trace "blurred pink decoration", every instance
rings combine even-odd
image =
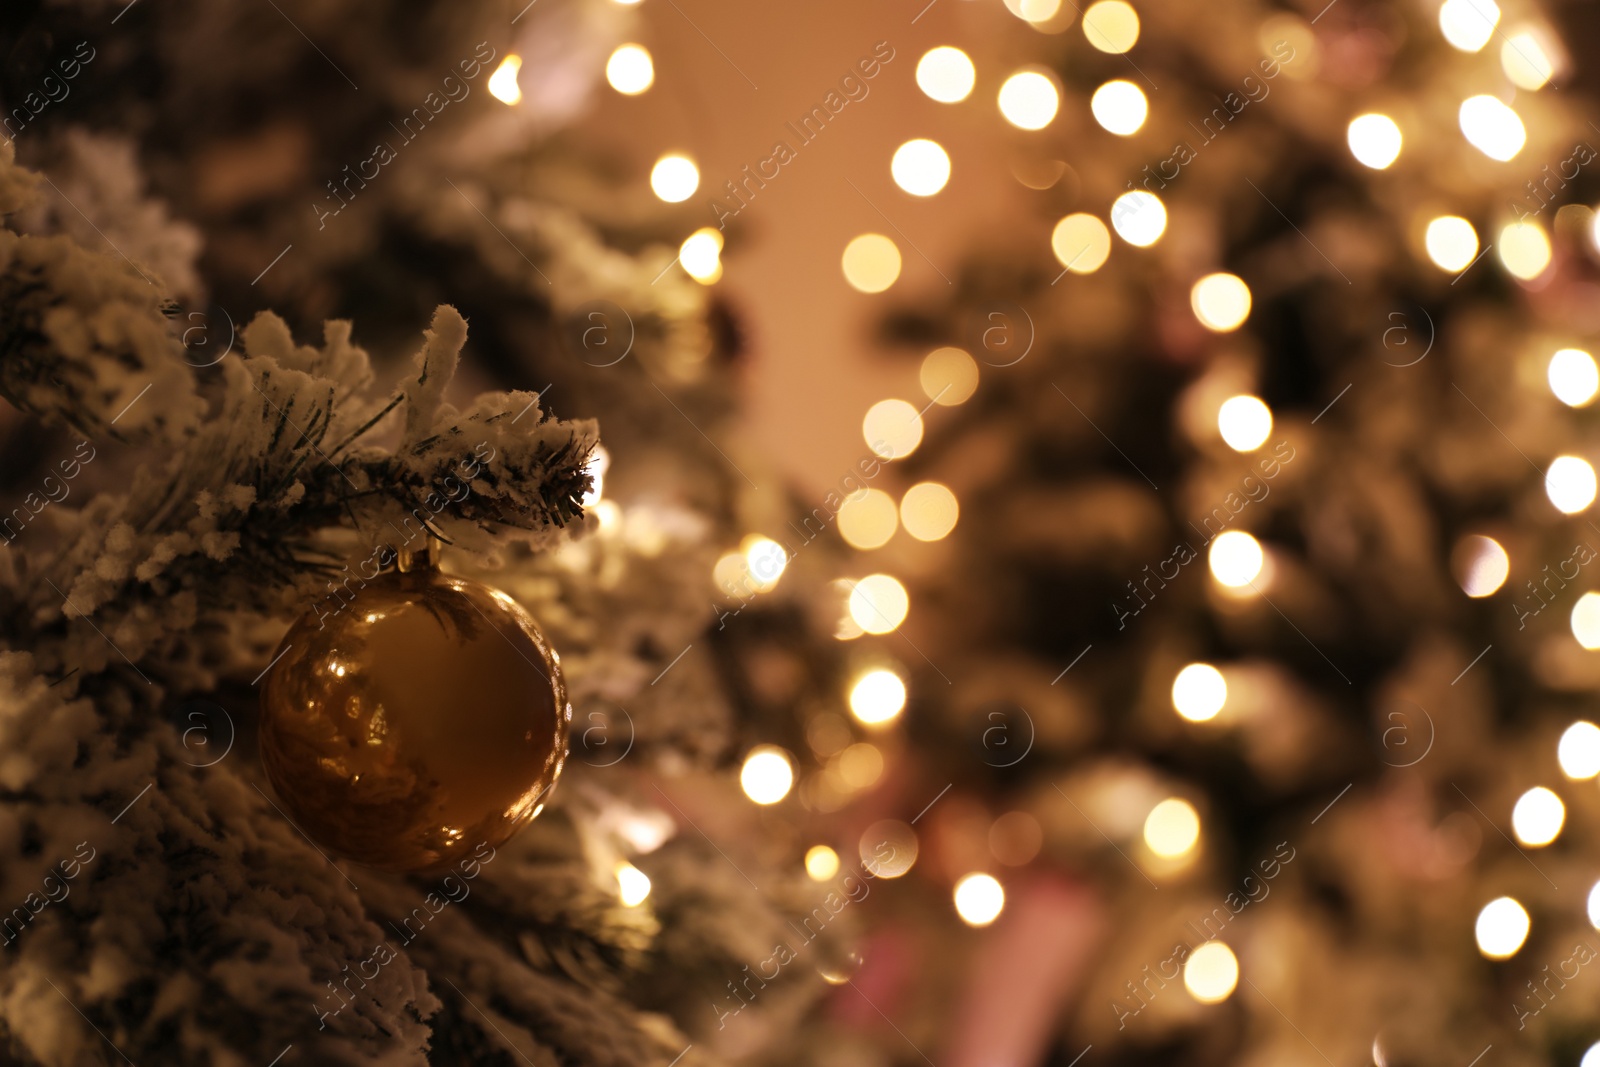
[[[1091,888],[1060,874],[1041,874],[1006,884],[1007,908],[993,926],[977,934],[981,940],[968,966],[966,988],[957,1012],[948,1052],[935,1057],[942,1067],[1027,1067],[1043,1060],[1050,1039],[1086,975],[1090,955],[1104,936],[1104,913]]]

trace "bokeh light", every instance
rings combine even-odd
[[[643,46],[636,44],[624,44],[615,49],[608,60],[605,71],[608,83],[617,91],[625,95],[637,95],[646,91],[653,84],[654,74],[653,62],[650,53]]]
[[[1183,973],[1184,985],[1193,998],[1203,1004],[1219,1003],[1227,999],[1236,988],[1239,976],[1239,968],[1236,956],[1228,945],[1218,940],[1213,940],[1200,945],[1185,961]]]
[[[880,820],[866,828],[859,840],[858,853],[865,871],[875,876],[889,879],[901,877],[912,869],[920,851],[918,840],[911,826],[900,820]]]
[[[1508,554],[1498,541],[1483,535],[1467,535],[1458,542],[1453,553],[1454,570],[1460,587],[1471,598],[1483,598],[1491,595],[1500,589],[1509,575],[1510,560]]]
[[[1497,246],[1497,253],[1508,272],[1521,280],[1531,280],[1543,272],[1551,263],[1552,253],[1550,241],[1543,228],[1535,222],[1514,222],[1501,229]]]
[[[861,742],[847,746],[838,756],[834,766],[839,779],[851,790],[861,790],[873,786],[882,775],[885,764],[882,752],[873,744]]]
[[[1351,152],[1358,161],[1369,168],[1381,170],[1387,168],[1399,157],[1403,144],[1402,132],[1392,118],[1380,113],[1369,113],[1357,117],[1348,125],[1347,138]]]
[[[1587,914],[1590,922],[1596,929],[1600,929],[1600,882],[1597,882],[1591,889],[1587,899]]]
[[[886,459],[902,458],[913,453],[922,440],[924,430],[922,418],[918,410],[908,402],[900,399],[886,399],[873,405],[863,418],[863,436],[870,449],[879,456]]]
[[[1167,229],[1167,213],[1161,200],[1153,194],[1142,190],[1134,190],[1123,194],[1114,201],[1110,214],[1113,227],[1121,238],[1137,247],[1147,247],[1154,244]]]
[[[1536,91],[1544,87],[1555,74],[1556,66],[1539,34],[1533,31],[1523,30],[1512,34],[1504,40],[1501,47],[1500,58],[1502,69],[1509,79],[1520,88],[1530,91]]]
[[[969,926],[980,927],[987,926],[996,920],[1003,910],[1005,899],[1003,887],[993,876],[983,873],[974,873],[962,877],[956,884],[953,895],[955,907],[960,918]]]
[[[521,99],[522,95],[518,82],[518,73],[523,60],[516,54],[508,54],[488,80],[487,87],[490,94],[503,103],[509,105],[516,105]]]
[[[847,497],[840,506],[836,518],[841,536],[853,548],[864,551],[878,548],[890,541],[898,527],[898,510],[892,496],[878,489],[867,489]]]
[[[1097,50],[1113,54],[1120,54],[1131,50],[1138,40],[1140,28],[1139,18],[1134,8],[1122,0],[1101,0],[1089,7],[1083,14],[1082,29],[1086,39]]]
[[[759,805],[770,805],[778,802],[788,795],[794,783],[794,768],[790,756],[785,750],[773,745],[758,745],[747,754],[742,767],[740,779],[743,790],[750,799]]]
[[[1138,131],[1144,124],[1148,115],[1148,102],[1142,90],[1130,81],[1118,79],[1105,83],[1096,90],[1091,99],[1091,111],[1097,122],[1105,129],[1120,136],[1130,136]]]
[[[1494,0],[1445,0],[1439,11],[1439,20],[1442,33],[1452,46],[1464,52],[1475,53],[1481,50],[1492,37],[1500,18],[1500,11]]]
[[[988,836],[988,842],[991,854],[1001,863],[1008,866],[1023,866],[1029,863],[1038,855],[1043,843],[1043,832],[1039,821],[1027,811],[1012,811],[1001,816],[991,825]]]
[[[900,519],[906,530],[913,538],[926,542],[940,541],[953,530],[959,518],[959,503],[954,493],[945,485],[935,482],[923,482],[913,486],[904,494],[900,506]]]
[[[1530,929],[1530,918],[1521,904],[1513,898],[1506,896],[1491,901],[1480,910],[1475,923],[1475,937],[1480,953],[1490,959],[1506,959],[1512,956],[1523,946]]]
[[[1532,847],[1542,847],[1554,841],[1561,831],[1565,816],[1565,805],[1554,792],[1544,787],[1534,787],[1523,793],[1515,803],[1512,813],[1512,826],[1516,838],[1524,845]]]
[[[1097,216],[1085,213],[1075,213],[1062,218],[1053,229],[1051,239],[1052,251],[1066,270],[1079,274],[1092,273],[1105,263],[1111,249],[1110,232]]]
[[[1567,514],[1575,514],[1584,510],[1592,504],[1596,495],[1596,475],[1593,467],[1585,460],[1579,457],[1567,455],[1558,457],[1550,464],[1545,479],[1545,487],[1548,499],[1559,510]]]
[[[714,227],[704,227],[690,235],[680,247],[679,262],[690,276],[703,284],[711,284],[720,279],[722,272],[720,255],[724,242],[721,232]]]
[[[1586,720],[1576,721],[1564,731],[1558,744],[1558,761],[1564,775],[1573,780],[1590,780],[1600,774],[1600,727]]]
[[[1244,531],[1227,530],[1218,535],[1212,542],[1208,557],[1209,566],[1214,578],[1222,585],[1232,588],[1248,587],[1260,574],[1265,564],[1265,554],[1258,540]]]
[[[775,588],[788,564],[788,555],[783,546],[773,539],[759,535],[751,535],[743,540],[741,547],[747,570],[759,591],[766,591]]]
[[[825,881],[834,877],[840,869],[840,859],[835,850],[825,845],[816,845],[807,850],[804,862],[808,876],[815,881]]]
[[[948,346],[933,350],[924,358],[919,373],[919,383],[927,398],[942,406],[957,406],[971,397],[978,387],[980,376],[977,362],[964,350]]]
[[[1453,273],[1460,271],[1473,262],[1477,254],[1479,245],[1476,231],[1467,219],[1457,216],[1441,216],[1430,221],[1425,232],[1425,247],[1430,260],[1442,270]]]
[[[1256,450],[1266,441],[1272,430],[1273,420],[1270,408],[1257,397],[1249,395],[1238,395],[1228,399],[1218,409],[1218,425],[1220,434],[1226,444],[1236,451],[1244,453]]]
[[[1600,593],[1587,592],[1579,597],[1572,610],[1570,617],[1570,627],[1575,638],[1582,647],[1588,650],[1600,649]]]
[[[1059,109],[1060,95],[1054,82],[1047,75],[1034,71],[1021,71],[1010,76],[1003,84],[998,95],[998,104],[1003,117],[1015,127],[1026,130],[1039,130],[1050,124]]]
[[[679,154],[669,154],[660,158],[652,169],[650,180],[651,188],[662,201],[678,204],[694,194],[699,184],[699,172],[694,163],[686,156]]]
[[[927,139],[913,139],[902,144],[894,153],[891,163],[891,173],[894,181],[901,189],[913,195],[925,197],[934,195],[944,188],[950,178],[951,166],[949,156],[938,143]]]
[[[1184,855],[1195,847],[1200,833],[1200,820],[1194,807],[1188,801],[1175,797],[1164,800],[1154,806],[1147,816],[1143,829],[1144,842],[1152,852],[1164,858],[1176,858]]]
[[[849,612],[856,624],[868,634],[885,634],[894,631],[907,617],[909,610],[909,596],[903,584],[891,576],[884,574],[872,574],[857,582],[851,592],[849,600]]]
[[[862,293],[880,293],[892,286],[900,274],[902,262],[898,248],[890,238],[880,234],[868,233],[857,236],[848,243],[841,257],[842,271],[849,285]]]
[[[1458,118],[1461,130],[1469,143],[1491,158],[1502,162],[1509,161],[1519,153],[1526,141],[1526,131],[1520,118],[1514,110],[1493,96],[1479,95],[1468,99],[1460,106]]]
[[[927,51],[919,61],[915,75],[918,86],[929,98],[942,103],[955,103],[964,100],[973,90],[976,78],[975,66],[969,56],[961,49],[951,46],[940,46]]]
[[[1006,8],[1018,18],[1036,25],[1049,22],[1058,15],[1062,6],[1062,0],[1004,0]]]
[[[647,875],[629,863],[623,862],[616,865],[615,874],[619,888],[620,902],[627,907],[634,907],[642,903],[649,895],[651,888],[651,882]]]
[[[1194,663],[1186,666],[1177,673],[1172,686],[1171,695],[1174,708],[1181,717],[1192,722],[1202,722],[1212,720],[1224,707],[1227,697],[1227,686],[1223,674],[1210,664]]]
[[[1548,381],[1553,394],[1565,404],[1575,407],[1585,406],[1593,400],[1600,387],[1600,369],[1589,352],[1580,349],[1568,348],[1554,352],[1548,367]]]
[[[1247,319],[1251,309],[1251,293],[1245,281],[1230,273],[1220,272],[1207,275],[1196,282],[1191,291],[1191,307],[1202,325],[1215,332],[1227,332],[1238,328]]]
[[[907,692],[904,682],[895,672],[880,668],[865,672],[852,687],[849,697],[849,705],[852,713],[857,720],[865,725],[874,726],[890,722],[899,716],[906,704]]]

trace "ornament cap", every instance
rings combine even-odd
[[[403,544],[398,550],[396,560],[396,568],[401,574],[438,571],[444,543],[436,536],[430,534],[415,548]]]

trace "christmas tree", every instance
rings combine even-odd
[[[932,807],[913,828],[920,858],[868,942],[857,981],[896,1027],[875,1026],[877,1063],[1573,1063],[1600,1035],[1592,1013],[1596,853],[1595,625],[1592,422],[1595,271],[1593,136],[1557,26],[1527,4],[1212,4],[1108,1],[1087,6],[1019,3],[918,62],[923,91],[956,107],[999,107],[1031,225],[983,233],[947,287],[892,293],[880,340],[908,357],[923,395],[868,412],[866,430],[902,427],[893,485],[840,516],[860,570],[895,576],[862,593],[896,617],[870,629],[910,694],[865,673],[857,687],[862,721],[896,718],[875,811]],[[896,154],[895,180],[912,195],[938,194],[950,162],[913,142]],[[846,254],[845,275],[867,292],[893,284],[891,268]]]
[[[793,1017],[821,986],[813,969],[749,979],[809,899],[791,855],[730,843],[756,816],[722,761],[752,741],[791,732],[801,687],[753,689],[765,649],[804,657],[810,623],[774,586],[785,561],[757,539],[749,475],[761,468],[727,441],[738,333],[702,285],[674,266],[679,229],[635,174],[578,149],[563,135],[634,16],[623,5],[572,1],[534,7],[354,5],[223,10],[205,5],[29,4],[3,14],[5,145],[0,161],[0,394],[6,398],[6,485],[0,831],[0,1050],[5,1063],[714,1063],[716,1035],[739,1013],[746,1052],[773,1035],[749,1019]],[[560,655],[573,728],[560,787],[529,797],[544,813],[500,845],[465,840],[446,868],[387,874],[330,854],[290,815],[307,801],[268,782],[257,759],[259,700],[291,621],[322,631],[354,622],[402,554],[442,544],[444,570],[496,585],[531,614]],[[734,636],[719,636],[709,574],[728,549],[762,580],[733,583],[753,605]],[[443,641],[416,654],[417,678],[451,666]],[[438,712],[470,734],[475,709],[446,702]]]

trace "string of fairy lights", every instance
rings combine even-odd
[[[876,653],[866,658],[842,703],[850,715],[824,713],[807,724],[807,740],[823,767],[798,779],[801,801],[813,810],[832,811],[877,782],[884,769],[883,753],[856,735],[890,729],[907,704],[907,685],[899,665]],[[1538,92],[1567,64],[1559,43],[1541,23],[1504,26],[1495,0],[1443,0],[1438,9],[1439,32],[1453,49],[1475,55],[1500,38],[1499,68],[1515,91]],[[853,549],[867,554],[888,545],[900,530],[919,542],[946,538],[959,522],[960,504],[948,486],[928,480],[896,497],[877,487],[859,491],[843,503],[836,517],[839,533]],[[1154,246],[1167,231],[1167,210],[1158,195],[1139,188],[1118,196],[1103,218],[1087,210],[1068,214],[1051,229],[1050,248],[1066,274],[1091,275],[1115,254],[1113,235],[1136,250]],[[844,606],[835,636],[842,641],[895,632],[910,613],[910,594],[892,574],[876,573],[835,583]],[[1151,805],[1139,832],[1151,871],[1169,875],[1186,867],[1202,843],[1202,817],[1190,799],[1169,795]],[[1273,552],[1246,531],[1229,529],[1211,539],[1207,563],[1219,594],[1241,598],[1258,597],[1273,581]],[[1456,114],[1461,137],[1488,158],[1505,163],[1520,154],[1528,134],[1516,109],[1486,91],[1463,99]],[[993,99],[1004,121],[1023,132],[1048,129],[1062,108],[1063,93],[1053,70],[1029,65],[1005,75]],[[1231,721],[1228,668],[1195,661],[1177,670],[1170,689],[1173,712],[1199,730]],[[716,563],[711,580],[724,593],[775,588],[788,562],[784,547],[754,533]],[[1439,215],[1418,221],[1414,249],[1443,273],[1459,274],[1480,259],[1479,229],[1463,215]],[[1219,335],[1240,329],[1250,317],[1253,297],[1244,279],[1216,271],[1195,280],[1190,291],[1190,308],[1202,327]],[[903,261],[896,241],[882,233],[863,233],[846,242],[839,264],[846,284],[864,294],[883,293],[898,281]],[[887,462],[911,455],[924,438],[923,411],[905,399],[889,398],[874,404],[863,417],[863,438]],[[896,147],[888,162],[893,183],[914,198],[937,197],[951,180],[952,158],[938,141],[918,137]],[[970,100],[979,80],[975,61],[959,47],[943,45],[926,50],[914,69],[919,91],[937,103],[955,106]],[[1256,454],[1272,436],[1273,412],[1257,395],[1225,391],[1214,402],[1216,436],[1235,453]],[[1539,219],[1527,217],[1501,225],[1492,241],[1505,272],[1524,283],[1540,278],[1552,265],[1551,237]],[[1451,566],[1465,595],[1484,599],[1500,590],[1510,575],[1510,556],[1495,537],[1473,533],[1456,545]],[[924,357],[918,381],[930,405],[961,405],[975,393],[979,364],[961,348],[939,347]],[[1401,160],[1406,134],[1396,116],[1374,111],[1353,116],[1345,134],[1350,154],[1360,165],[1382,172]],[[797,788],[797,760],[778,745],[757,745],[746,754],[739,780],[749,800],[765,806],[781,802]],[[1529,937],[1531,918],[1522,903],[1506,895],[1484,904],[1474,926],[1479,952],[1499,961],[1514,956]],[[1187,957],[1183,977],[1188,992],[1202,1004],[1226,1001],[1239,981],[1239,962],[1228,944],[1214,938]],[[1120,138],[1138,135],[1150,115],[1150,100],[1133,81],[1112,78],[1092,92],[1088,108],[1097,125]],[[1140,40],[1140,16],[1125,0],[1098,0],[1081,12],[1081,29],[1090,46],[1107,54],[1129,54]],[[1511,830],[1524,848],[1542,848],[1559,838],[1566,809],[1556,790],[1537,785],[1520,795],[1511,812]],[[1588,406],[1600,392],[1600,368],[1587,350],[1564,346],[1550,355],[1545,373],[1552,396],[1572,408]],[[1588,510],[1598,495],[1596,469],[1582,456],[1561,455],[1545,471],[1545,495],[1559,512],[1573,516]],[[980,869],[958,878],[951,893],[956,912],[969,926],[984,926],[998,918],[1006,902],[1001,880]],[[1023,866],[1038,853],[1042,834],[1031,814],[1014,810],[993,821],[990,849],[1002,865]],[[1580,720],[1563,732],[1556,753],[1561,774],[1573,782],[1600,778],[1600,726]],[[645,45],[630,41],[615,48],[605,67],[607,82],[619,95],[638,96],[655,85],[655,62]],[[700,172],[689,153],[673,150],[660,156],[648,176],[653,193],[668,204],[685,201],[699,189]],[[713,286],[722,276],[720,231],[707,226],[685,237],[677,262],[695,281]],[[909,825],[889,820],[870,827],[860,840],[863,863],[879,842],[894,842],[896,861],[876,872],[883,877],[903,876],[917,861],[917,836]],[[1061,0],[1004,0],[1012,14],[1042,30],[1058,33],[1079,13]],[[1600,649],[1600,592],[1580,596],[1571,614],[1572,633],[1583,649]],[[1315,53],[1311,27],[1294,15],[1279,14],[1260,39],[1291,38],[1299,54]],[[491,94],[510,106],[519,102],[519,57],[510,55],[488,81]],[[834,878],[843,863],[836,849],[819,843],[805,854],[805,869],[819,882]],[[631,906],[648,897],[649,880],[625,861],[617,866],[620,895]],[[1591,240],[1600,248],[1600,213],[1569,204],[1554,214],[1581,212]],[[620,522],[615,503],[601,500],[595,495],[605,528]],[[1599,882],[1587,897],[1588,918],[1600,928]],[[1600,1067],[1599,1043],[1585,1057],[1584,1067]]]

